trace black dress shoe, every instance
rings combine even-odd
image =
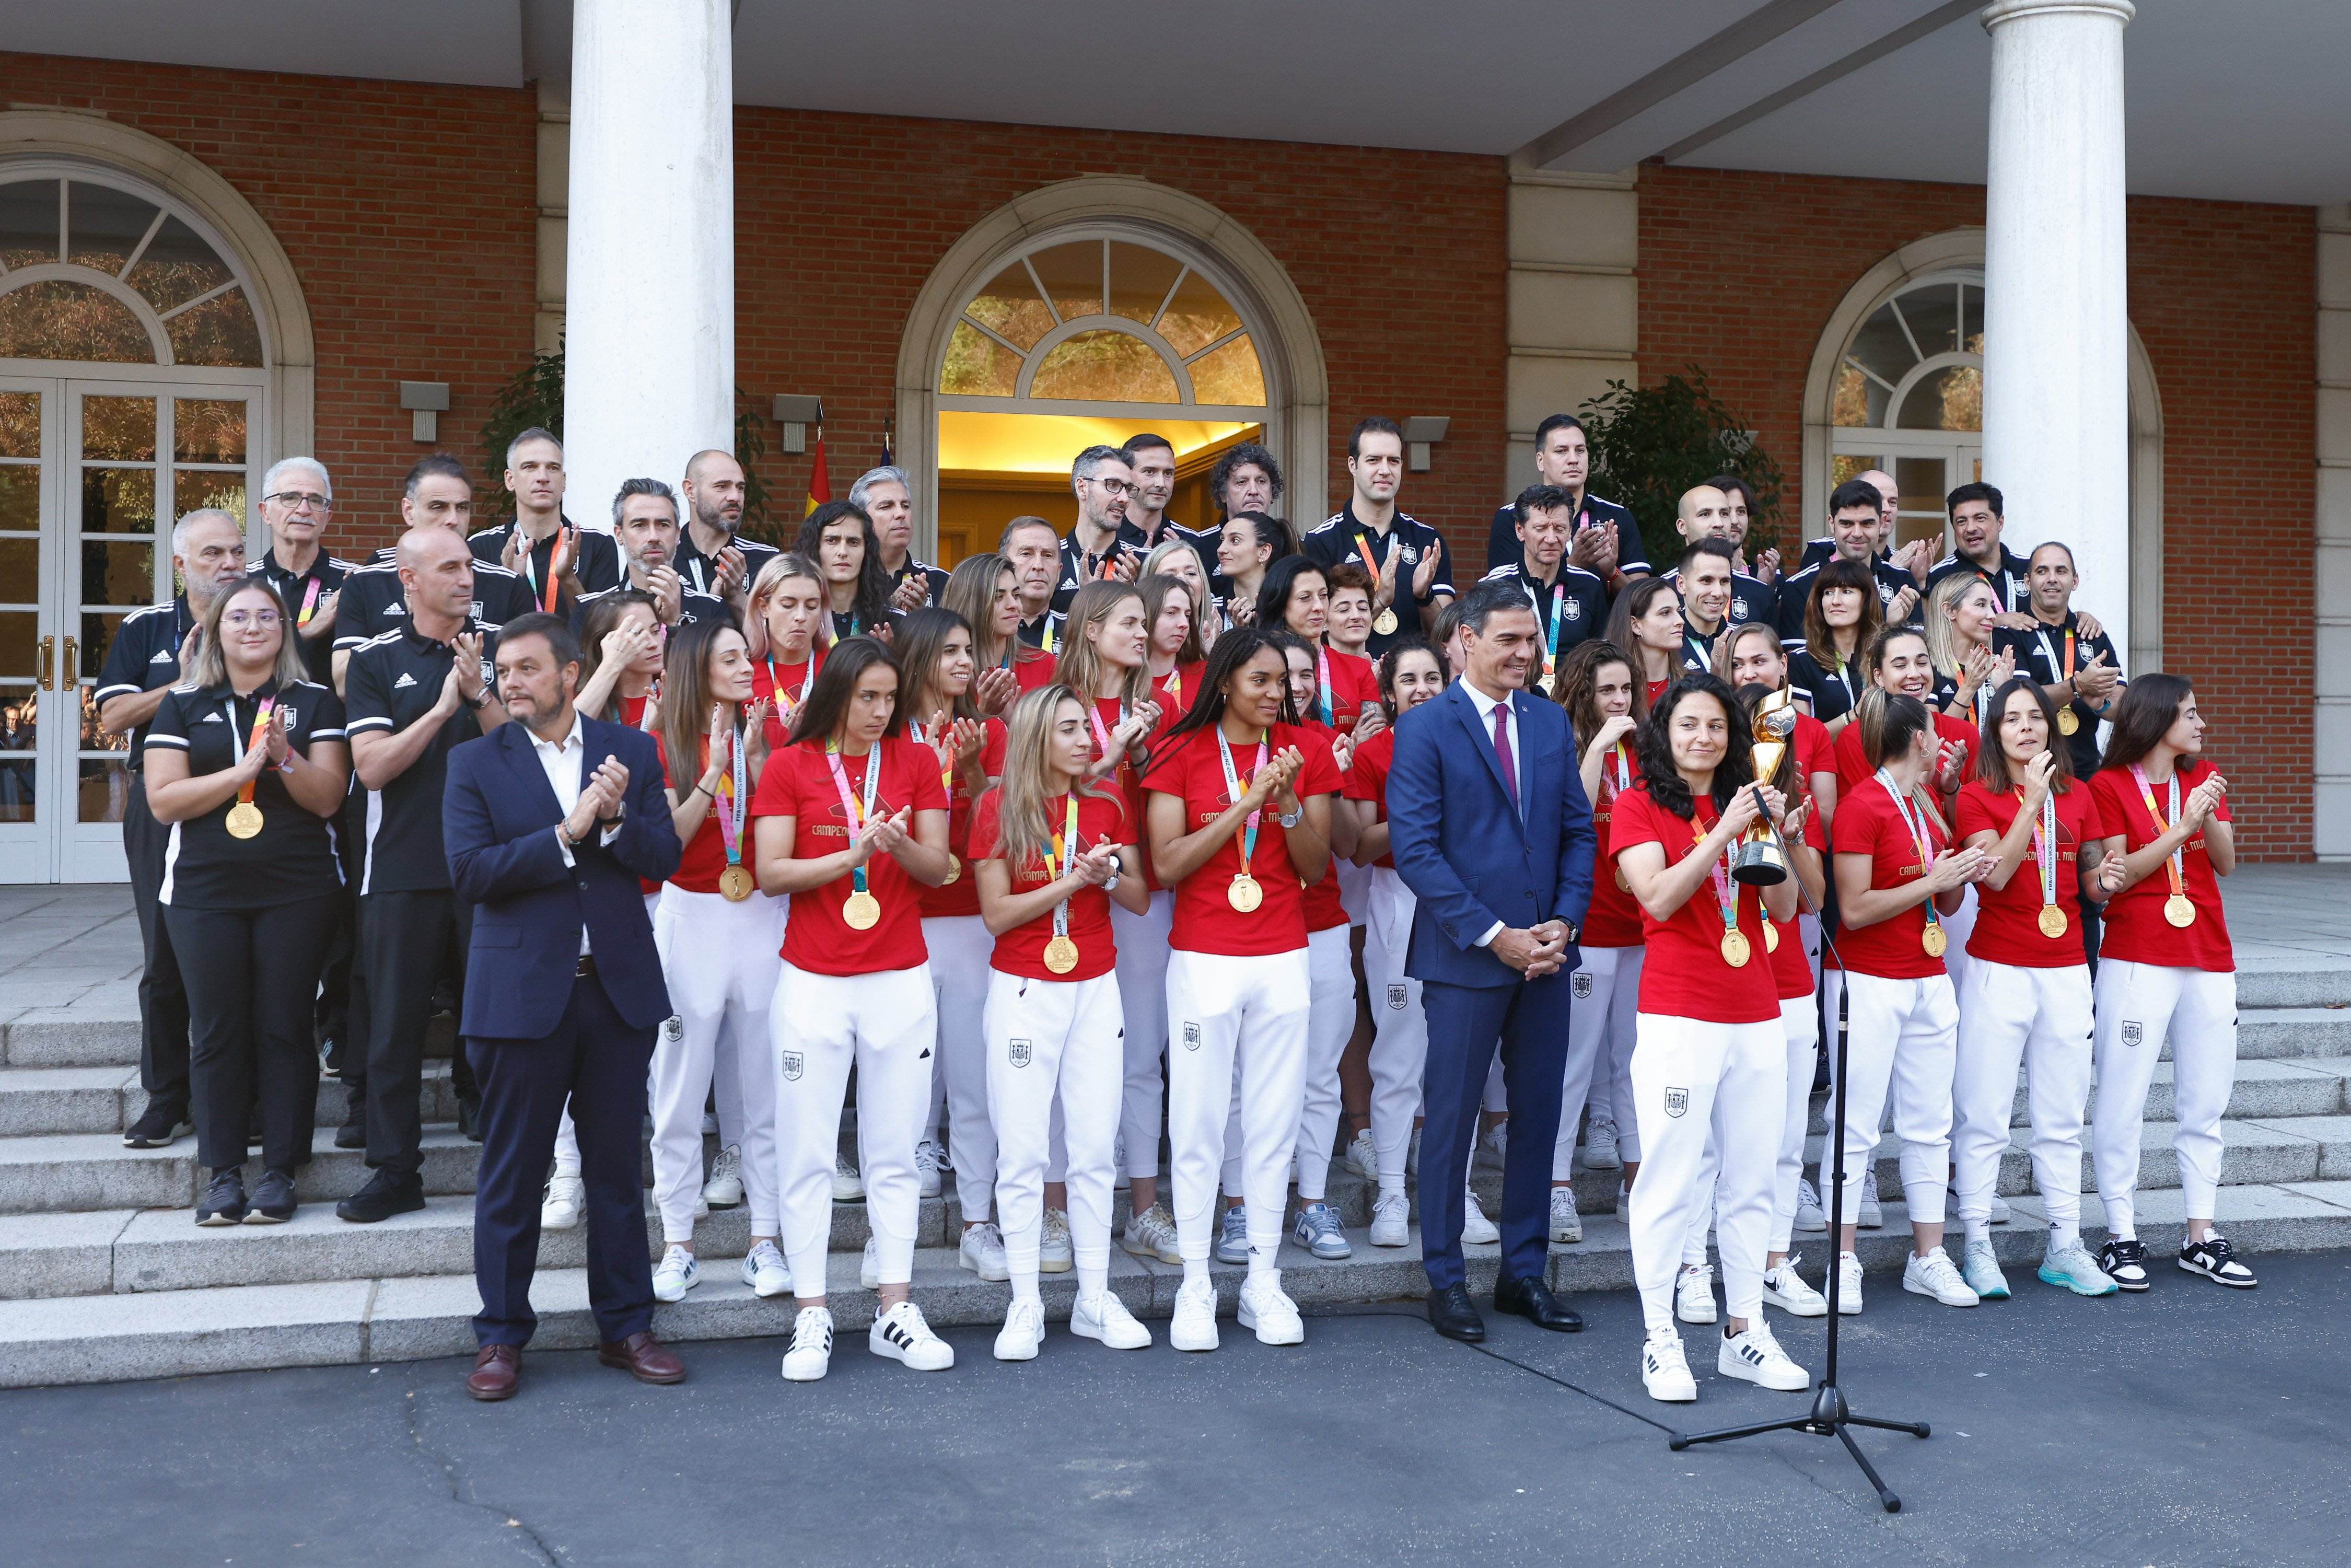
[[[355,1114],[336,1129],[333,1135],[333,1145],[340,1149],[361,1149],[366,1146],[367,1135],[364,1114]]]
[[[1465,1283],[1430,1290],[1427,1304],[1427,1315],[1432,1326],[1441,1336],[1467,1343],[1480,1343],[1487,1337],[1485,1328]]]
[[[477,1096],[459,1096],[457,1103],[457,1124],[462,1135],[477,1145],[484,1141],[480,1128],[481,1102]]]
[[[1581,1332],[1584,1324],[1579,1314],[1562,1304],[1544,1282],[1539,1280],[1519,1280],[1498,1277],[1492,1300],[1496,1311],[1522,1316],[1547,1330],[1566,1333]]]
[[[381,1168],[374,1172],[360,1190],[337,1205],[337,1216],[347,1222],[375,1224],[399,1214],[421,1210],[426,1207],[420,1176],[402,1176]]]

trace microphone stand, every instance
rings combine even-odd
[[[1827,1281],[1827,1343],[1824,1372],[1809,1412],[1798,1416],[1694,1434],[1669,1433],[1668,1448],[1677,1453],[1695,1444],[1733,1440],[1771,1432],[1796,1431],[1839,1439],[1876,1490],[1886,1513],[1900,1512],[1902,1500],[1885,1484],[1847,1428],[1860,1427],[1906,1432],[1924,1439],[1931,1434],[1928,1424],[1864,1416],[1852,1412],[1838,1382],[1839,1305],[1849,1032],[1849,992],[1841,991],[1829,1135],[1834,1147],[1829,1218],[1832,1254]],[[1799,876],[1797,891],[1806,911],[1821,920],[1824,953],[1837,956],[1821,911],[1805,892]],[[1761,818],[1785,860],[1788,856],[1787,844],[1766,810]],[[1761,807],[1761,785],[1756,786],[1758,807]]]

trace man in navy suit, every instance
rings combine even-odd
[[[1422,981],[1428,1031],[1419,1204],[1431,1322],[1440,1334],[1474,1343],[1486,1332],[1468,1289],[1460,1244],[1464,1180],[1474,1146],[1479,1106],[1499,1042],[1510,1117],[1494,1307],[1563,1333],[1581,1329],[1582,1322],[1545,1284],[1551,1170],[1568,1055],[1570,998],[1565,973],[1577,964],[1576,938],[1591,896],[1595,843],[1569,723],[1558,704],[1522,690],[1541,645],[1537,619],[1514,584],[1486,581],[1461,601],[1460,633],[1468,674],[1441,695],[1400,716],[1388,782],[1387,809],[1395,868],[1417,898],[1405,973]]]
[[[480,1349],[467,1389],[483,1401],[510,1397],[518,1381],[520,1353],[538,1322],[528,1300],[539,1238],[540,1190],[567,1100],[577,1127],[587,1203],[589,1291],[602,1361],[653,1384],[682,1381],[684,1368],[649,1332],[653,1301],[641,1186],[640,1142],[654,1030],[672,1011],[638,879],[667,878],[681,860],[653,740],[636,729],[584,716],[574,706],[581,652],[566,621],[535,612],[506,623],[496,656],[499,695],[512,721],[449,753],[443,831],[455,897],[475,905],[461,1029],[483,1097],[474,1257],[483,1311],[474,1320]]]

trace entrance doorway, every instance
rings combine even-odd
[[[1071,466],[1076,454],[1093,444],[1118,446],[1144,431],[1165,437],[1176,455],[1177,480],[1165,516],[1185,528],[1205,528],[1218,522],[1220,515],[1207,485],[1210,472],[1224,451],[1245,443],[1264,443],[1266,427],[1260,423],[983,413],[947,409],[939,415],[938,565],[949,568],[967,555],[992,549],[1007,520],[1023,515],[1043,517],[1065,536],[1076,520]]]

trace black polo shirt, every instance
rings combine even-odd
[[[1618,552],[1617,571],[1647,572],[1652,570],[1637,522],[1627,509],[1619,504],[1586,494],[1578,507],[1573,526],[1576,531],[1593,526],[1609,526],[1615,528]],[[1488,560],[1489,570],[1515,562],[1522,555],[1522,543],[1517,536],[1517,513],[1514,500],[1499,507],[1489,528]]]
[[[886,573],[886,588],[894,603],[894,594],[908,578],[920,575],[925,584],[925,599],[918,608],[940,605],[950,575],[946,570],[922,561],[910,554],[895,571]]]
[[[1105,551],[1096,555],[1084,550],[1073,532],[1060,540],[1060,573],[1050,607],[1057,615],[1066,613],[1080,587],[1101,577],[1103,565],[1122,552],[1140,548],[1140,536],[1122,526]]]
[[[360,894],[446,890],[451,884],[441,830],[447,751],[482,733],[476,713],[462,702],[408,768],[366,797]],[[404,625],[369,641],[352,653],[346,670],[346,729],[352,735],[371,731],[392,735],[405,729],[436,706],[455,655],[454,644],[436,642]],[[485,681],[495,681],[496,630],[484,628],[480,657]]]
[[[1203,529],[1190,528],[1176,523],[1163,514],[1157,537],[1154,538],[1131,520],[1122,521],[1119,544],[1134,548],[1138,568],[1157,546],[1173,538],[1189,546],[1198,559],[1206,580],[1212,580],[1217,570],[1217,553],[1222,532],[1222,524]]]
[[[132,612],[118,625],[91,700],[101,708],[111,697],[142,693],[177,685],[180,678],[179,650],[196,620],[183,595],[169,602]],[[152,720],[131,732],[127,767],[135,772],[141,766],[141,751],[152,727]]]
[[[1822,563],[1813,561],[1791,574],[1776,586],[1778,629],[1784,642],[1801,642],[1804,634],[1803,619],[1806,602]],[[1917,587],[1909,573],[1891,564],[1885,557],[1874,557],[1869,567],[1877,585],[1882,611],[1887,610],[1903,590]],[[1915,603],[1909,620],[1914,623],[1918,620],[1918,608]]]
[[[681,588],[679,625],[708,620],[735,623],[735,616],[730,607],[721,600],[695,591],[690,585]],[[620,591],[628,585],[625,580],[622,585],[593,592],[582,592],[576,597],[571,614],[571,624],[576,633],[582,631],[589,612],[593,604]]]
[[[1033,619],[1021,621],[1015,629],[1018,639],[1028,645],[1058,654],[1064,636],[1065,616],[1050,608]]]
[[[2069,608],[2061,624],[2052,627],[2037,621],[2032,630],[1993,629],[1994,649],[2013,654],[2017,672],[2045,686],[2060,685],[2067,678],[2068,640],[2072,640],[2072,670],[2077,671],[2103,653],[2106,668],[2122,668],[2111,639],[2103,632],[2094,639],[2080,636],[2074,613]],[[2077,700],[2070,705],[2079,724],[2074,736],[2066,738],[2075,778],[2085,779],[2100,767],[2102,754],[2098,727],[2102,716],[2091,704]]]
[[[1680,665],[1684,670],[1697,672],[1711,671],[1714,646],[1730,625],[1727,621],[1712,633],[1702,632],[1686,619],[1680,655]]]
[[[574,570],[583,592],[611,587],[619,579],[621,571],[617,544],[610,533],[578,527],[566,517],[561,525],[572,530],[576,542]],[[535,608],[549,609],[546,592],[557,534],[533,543],[524,580]],[[467,543],[477,562],[502,567],[507,544],[519,523],[517,518],[470,534]]]
[[[1971,571],[1991,584],[2002,611],[2031,614],[2029,560],[2001,546],[2000,569],[1996,571],[1987,570],[1976,561],[1954,553],[1944,558],[1929,570],[1926,589],[1930,591],[1942,579],[1961,571]]]
[[[1604,581],[1595,574],[1562,563],[1555,580],[1546,585],[1521,562],[1490,570],[1481,580],[1509,582],[1520,589],[1537,616],[1540,635],[1546,649],[1545,669],[1553,669],[1576,644],[1603,635],[1609,603]]]
[[[172,824],[159,902],[183,909],[246,910],[270,907],[332,893],[341,884],[329,821],[296,803],[278,771],[266,768],[256,783],[253,803],[263,814],[262,830],[251,839],[236,839],[225,824],[238,800],[234,795],[203,816]],[[307,758],[315,741],[340,742],[345,737],[344,705],[328,685],[300,682],[281,693],[274,680],[238,698],[225,681],[210,687],[175,686],[159,706],[147,744],[185,752],[192,778],[231,769],[250,737],[263,700],[274,699],[293,716],[288,722],[288,745]]]
[[[1396,631],[1384,634],[1374,629],[1366,643],[1366,653],[1376,662],[1399,637],[1423,635],[1426,607],[1437,595],[1456,596],[1450,563],[1444,542],[1434,528],[1398,509],[1394,515],[1389,533],[1398,540],[1397,563]],[[1301,553],[1325,568],[1351,559],[1374,573],[1384,560],[1387,540],[1355,517],[1351,500],[1341,511],[1309,531],[1301,543]],[[1425,558],[1434,552],[1438,563],[1424,599],[1412,593],[1412,578]],[[1513,555],[1519,553],[1514,536]]]
[[[408,612],[395,559],[383,550],[377,559],[349,573],[338,608],[334,649],[348,652],[405,624]],[[474,568],[474,598],[468,612],[474,631],[491,631],[537,608],[529,585],[517,574],[496,565],[482,562],[477,556]]]
[[[1846,664],[1842,673],[1819,664],[1801,641],[1788,646],[1790,687],[1810,695],[1812,716],[1824,723],[1850,714],[1857,704],[1858,696],[1867,685],[1857,662]]]
[[[297,574],[281,565],[273,546],[247,573],[265,579],[277,590],[295,619],[295,636],[306,621],[305,606],[315,615],[318,601],[339,591],[357,564],[319,550],[307,572]],[[303,639],[298,645],[312,680],[331,686],[331,668],[335,640],[333,632],[316,639]],[[340,612],[339,607],[335,631],[340,631]]]
[[[714,587],[718,574],[716,560],[704,555],[695,546],[689,530],[682,529],[674,556],[670,564],[678,574],[690,595],[717,599]],[[730,540],[745,558],[744,591],[747,594],[765,564],[783,553],[776,547],[744,538],[737,534]]]
[[[1730,596],[1726,612],[1726,625],[1761,623],[1778,628],[1779,601],[1776,588],[1745,572],[1733,572]],[[1663,574],[1663,580],[1675,585],[1677,594],[1680,569],[1677,567]]]

